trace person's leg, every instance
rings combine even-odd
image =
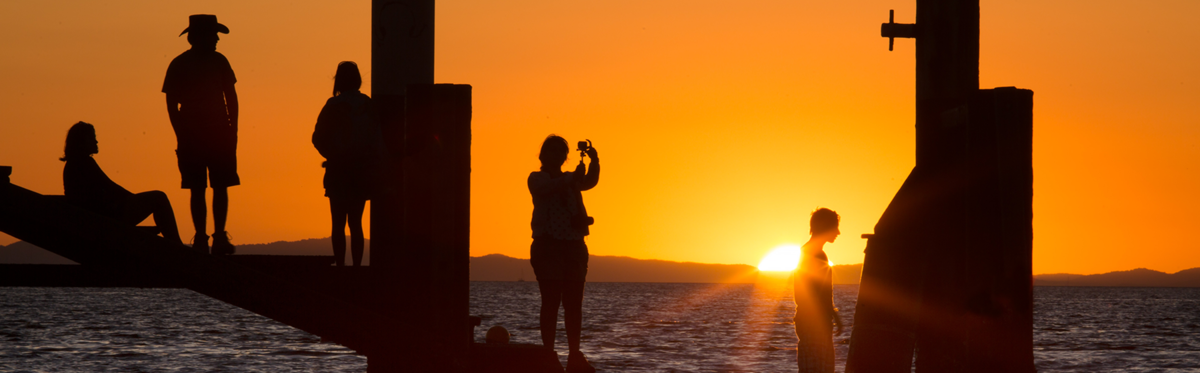
[[[204,236],[204,247],[207,247],[207,238],[206,231],[207,215],[206,188],[191,188],[190,206],[192,219],[196,234],[197,240]]]
[[[166,194],[160,191],[150,191],[136,194],[131,199],[130,204],[127,208],[127,216],[133,224],[137,224],[144,220],[147,215],[153,215],[155,224],[164,237],[173,243],[182,244],[175,218],[169,199]]]
[[[582,240],[564,242],[561,251],[564,255],[563,265],[565,270],[562,300],[564,311],[564,322],[567,335],[569,351],[566,372],[571,373],[595,373],[595,369],[589,362],[580,349],[580,344],[582,328],[582,308],[587,271],[587,266],[589,254],[586,245]]]
[[[805,316],[810,314],[806,313],[805,315],[797,315],[794,319],[797,341],[797,364],[799,372],[834,372],[834,352],[832,334],[832,325],[828,320],[824,323],[816,321],[817,317]]]
[[[151,191],[131,195],[125,206],[125,211],[121,213],[121,220],[132,225],[137,225],[149,216],[154,215],[155,223],[164,238],[173,243],[184,243],[179,238],[179,227],[175,227],[175,212],[170,209],[170,201],[165,193],[158,191]]]
[[[207,230],[207,215],[206,190],[208,186],[207,178],[208,172],[201,159],[193,152],[177,151],[178,165],[181,176],[181,187],[190,190],[190,211],[195,233],[192,248],[208,253],[209,249]]]
[[[806,359],[807,350],[806,352],[805,334],[802,331],[802,318],[798,315],[793,318],[794,324],[794,332],[797,338],[796,352],[797,370],[798,373],[805,373],[809,365]]]
[[[228,143],[217,142],[212,144],[204,158],[204,164],[207,169],[209,184],[213,190],[213,199],[212,203],[214,227],[212,250],[213,255],[231,255],[235,253],[236,247],[230,243],[230,236],[227,231],[227,221],[229,204],[228,187],[241,184],[236,170],[236,153],[235,149],[236,141],[232,136],[227,139],[233,141]]]
[[[832,373],[834,372],[835,362],[835,352],[833,344],[832,331],[832,324],[830,319],[828,317],[822,324],[822,328],[820,336],[820,345],[822,368],[822,372]]]
[[[351,238],[350,244],[353,264],[356,267],[361,265],[365,249],[364,234],[362,222],[362,217],[364,212],[366,200],[358,199],[350,201],[349,211],[347,211],[349,227]]]
[[[225,187],[217,187],[213,186],[213,202],[212,202],[214,226],[214,232],[224,233],[225,231],[228,211],[228,189]]]
[[[543,281],[539,280],[538,283],[541,296],[540,323],[540,327],[543,346],[553,349],[555,340],[558,310],[563,298],[562,296],[564,284],[564,281]]]
[[[582,319],[582,305],[584,293],[584,287],[585,283],[580,281],[563,281],[562,302],[564,313],[564,322],[568,341],[569,351],[580,351],[580,343]]]
[[[332,226],[331,233],[331,240],[336,266],[344,266],[345,262],[346,243],[345,230],[347,219],[347,204],[343,198],[329,196]]]
[[[226,230],[226,224],[228,212],[228,191],[227,187],[221,186],[213,186],[213,210],[214,230],[212,248],[213,255],[233,255],[236,251],[235,246],[230,243],[230,236]]]

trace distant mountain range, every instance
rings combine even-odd
[[[645,260],[626,257],[608,256],[590,256],[588,280],[594,282],[663,282],[686,283],[752,283],[758,280],[759,272],[755,267],[747,265],[710,264],[656,260]],[[472,281],[535,281],[536,277],[528,259],[514,258],[498,254],[471,258],[470,277]],[[237,254],[284,255],[331,255],[331,242],[329,238],[296,241],[283,241],[264,244],[243,244],[237,246]],[[22,241],[6,246],[0,246],[0,264],[75,264],[74,262]],[[835,283],[857,283],[861,269],[861,264],[834,267]],[[369,265],[370,243],[367,239],[367,252],[364,264]],[[775,274],[772,278],[786,277],[786,274]]]
[[[1180,271],[1173,274],[1142,268],[1132,270],[1111,272],[1102,274],[1087,275],[1067,274],[1043,274],[1034,276],[1034,286],[1088,286],[1111,287],[1200,287],[1200,268],[1194,268]]]
[[[662,282],[685,283],[754,283],[762,275],[755,267],[748,265],[711,264],[638,259],[627,257],[592,255],[589,260],[588,282]],[[1189,269],[1172,274],[1141,268],[1132,270],[1092,275],[1060,274],[1034,275],[1034,286],[1187,287],[1200,287],[1200,268]],[[498,253],[471,258],[470,277],[471,281],[535,281],[535,276],[528,259],[512,258]],[[294,241],[283,241],[264,244],[242,244],[237,246],[237,254],[284,255],[331,255],[331,242],[328,238]],[[5,246],[0,246],[0,264],[75,264],[74,262],[25,242],[21,241]],[[840,284],[858,284],[863,264],[833,266],[834,282]],[[363,264],[369,265],[370,243],[367,239],[367,254]],[[787,275],[772,274],[766,276],[777,278]]]
[[[760,273],[754,266],[741,264],[733,265],[637,259],[628,257],[591,255],[589,259],[589,266],[587,280],[591,282],[658,282],[681,283],[753,283],[759,281]],[[513,281],[517,280],[534,281],[535,277],[528,259],[514,258],[499,254],[491,254],[483,256],[471,258],[470,277],[472,281]],[[861,270],[862,264],[834,266],[834,283],[853,284],[857,283]],[[775,279],[787,278],[787,273],[766,276]]]

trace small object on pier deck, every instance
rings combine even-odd
[[[4,183],[9,183],[9,176],[11,175],[12,167],[10,166],[0,166],[0,179],[1,177]]]
[[[486,334],[486,342],[490,344],[507,344],[510,339],[510,334],[507,329],[499,325],[497,325],[490,328]]]

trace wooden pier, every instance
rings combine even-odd
[[[465,304],[454,327],[444,331],[430,320],[412,318],[415,309],[425,306],[425,299],[380,299],[380,294],[412,294],[412,285],[405,282],[410,276],[374,267],[331,267],[332,257],[259,256],[211,256],[177,245],[146,231],[98,215],[69,204],[57,196],[42,195],[8,183],[8,168],[0,169],[0,231],[75,261],[81,265],[5,265],[0,268],[0,286],[23,286],[179,287],[191,290],[322,337],[326,341],[340,344],[367,356],[370,372],[562,372],[556,355],[548,349],[526,345],[475,345],[472,332],[479,319],[467,316]],[[458,341],[449,346],[431,342],[430,332]]]
[[[72,286],[84,282],[92,286],[183,287],[254,312],[343,345],[367,356],[369,372],[563,372],[554,351],[532,345],[483,345],[473,343],[473,329],[480,321],[469,316],[470,183],[472,92],[470,84],[434,84],[434,0],[372,0],[372,94],[389,156],[384,160],[379,194],[372,201],[372,266],[364,268],[334,268],[304,259],[281,257],[214,257],[173,244],[149,233],[67,204],[63,198],[39,194],[9,183],[10,167],[0,167],[0,230],[81,264],[78,269],[53,266],[5,267],[0,284],[51,286]]]

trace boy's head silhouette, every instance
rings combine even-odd
[[[835,211],[827,208],[819,208],[812,212],[810,220],[810,235],[817,236],[826,235],[825,239],[829,242],[833,242],[840,233],[839,227],[840,217]]]
[[[187,40],[192,45],[193,49],[202,50],[216,50],[216,45],[219,40],[218,32],[227,34],[231,31],[225,25],[218,23],[216,15],[200,14],[189,16],[189,26],[179,35],[188,34]]]

